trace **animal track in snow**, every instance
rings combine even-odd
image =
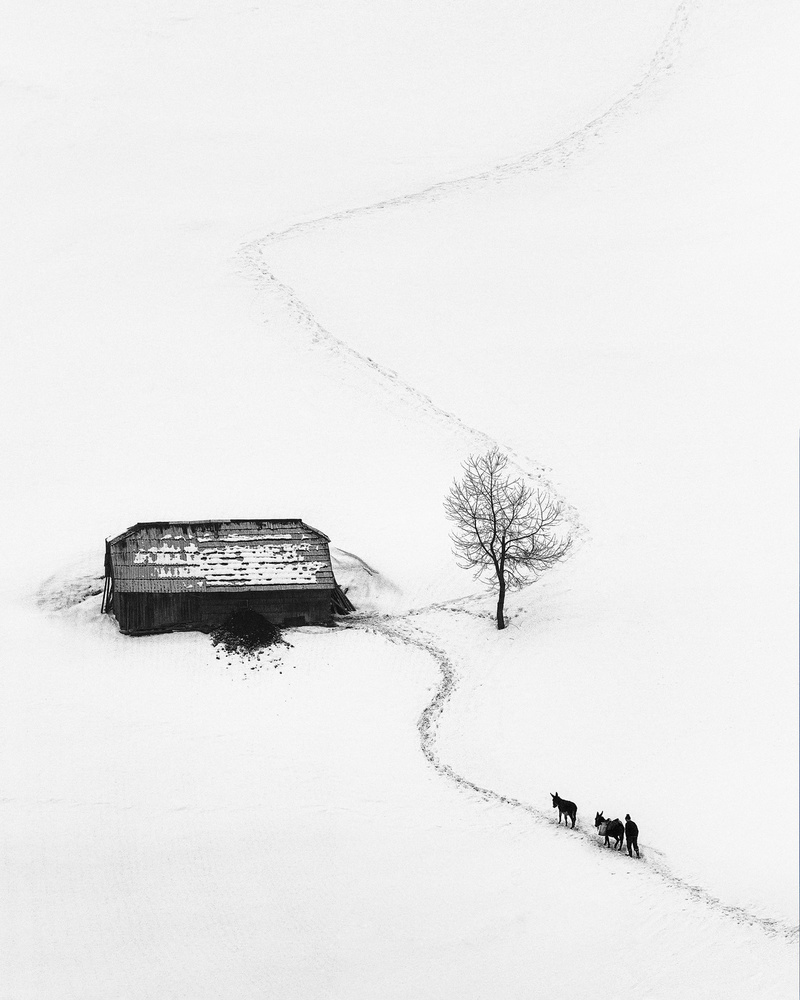
[[[365,616],[355,620],[354,627],[380,635],[393,642],[399,642],[430,655],[439,667],[440,679],[432,699],[423,711],[418,722],[421,749],[425,757],[438,773],[466,792],[477,795],[485,801],[523,811],[540,824],[557,825],[549,811],[539,809],[529,803],[477,784],[459,773],[440,758],[436,748],[436,737],[438,725],[458,683],[458,673],[447,651],[436,644],[431,634],[410,622],[410,615],[396,617]],[[800,940],[800,927],[783,920],[760,916],[743,907],[729,905],[701,886],[688,882],[673,872],[661,851],[641,844],[642,858],[632,863],[655,876],[693,901],[705,905],[711,910],[740,924],[755,927],[768,935],[795,944]],[[605,854],[608,850],[601,843],[594,830],[577,827],[566,832]],[[426,610],[443,610],[442,603],[415,612],[419,614]],[[612,858],[628,856],[613,851]]]
[[[459,178],[434,183],[424,188],[377,202],[334,212],[276,230],[242,247],[239,255],[244,273],[253,279],[257,287],[278,297],[284,308],[308,333],[310,343],[317,348],[329,351],[341,363],[369,373],[375,384],[389,392],[398,401],[409,401],[431,419],[463,434],[473,446],[486,450],[499,444],[483,431],[465,424],[459,417],[440,408],[429,397],[406,382],[396,373],[357,351],[323,327],[293,289],[274,273],[268,260],[269,248],[288,238],[306,234],[354,219],[423,202],[434,202],[455,193],[463,193],[554,166],[564,166],[590,142],[596,139],[619,119],[661,79],[668,74],[681,47],[695,0],[683,0],[677,6],[664,37],[641,78],[603,112],[561,139],[544,147],[498,163],[482,171]],[[530,459],[503,447],[521,471],[555,493],[553,486],[545,477],[546,470]],[[578,528],[577,512],[565,504],[568,516]]]
[[[555,166],[564,166],[622,117],[671,70],[685,35],[694,0],[681,0],[664,37],[641,78],[602,113],[558,141],[543,148],[498,163],[478,173],[436,183],[396,197],[335,212],[274,231],[244,246],[239,253],[243,269],[259,288],[277,297],[284,309],[307,331],[309,342],[317,349],[326,350],[340,363],[361,372],[366,370],[373,383],[398,402],[409,402],[433,421],[461,433],[473,447],[488,449],[499,444],[486,433],[464,423],[457,415],[447,412],[391,370],[360,353],[322,326],[297,293],[274,273],[268,260],[270,248],[284,240],[367,216],[478,189],[524,174],[537,172]],[[457,674],[449,655],[411,621],[413,615],[435,608],[444,609],[448,602],[417,610],[399,618],[365,616],[355,619],[351,626],[380,634],[391,641],[400,642],[428,653],[436,661],[442,678],[431,701],[422,713],[418,725],[422,752],[436,771],[465,791],[507,807],[525,811],[538,822],[555,825],[550,814],[531,805],[470,781],[441,760],[436,749],[436,729],[457,684]],[[743,908],[727,905],[701,887],[687,883],[673,873],[658,851],[650,848],[647,869],[691,899],[733,919],[796,943],[800,929],[785,922],[757,916]],[[544,477],[545,471],[536,462],[505,449],[522,472],[552,489]],[[596,835],[579,829],[569,833],[599,846]],[[577,513],[570,511],[572,519],[577,523]]]

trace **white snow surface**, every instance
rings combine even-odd
[[[11,0],[2,13],[3,221],[4,524],[2,722],[3,998],[481,998],[485,997],[786,998],[798,996],[797,455],[796,135],[798,14],[795,5],[673,1],[418,5],[331,0],[292,6],[182,0],[45,5]],[[234,517],[299,515],[331,537],[334,572],[360,611],[335,629],[297,629],[257,662],[217,653],[206,635],[124,638],[99,610],[104,538],[137,521]],[[522,471],[563,496],[580,541],[569,560],[509,601],[509,628],[493,628],[493,597],[453,562],[441,501],[463,458],[499,442]],[[595,811],[639,822],[641,860],[604,849],[591,826]],[[578,802],[577,830],[558,828],[549,792]]]

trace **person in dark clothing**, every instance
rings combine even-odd
[[[629,856],[633,857],[632,848],[636,853],[638,859],[640,856],[638,845],[638,826],[631,818],[629,814],[625,815],[625,833],[627,845],[627,849]]]

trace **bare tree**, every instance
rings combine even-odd
[[[446,516],[455,525],[451,537],[460,567],[475,570],[475,578],[494,573],[498,585],[497,628],[505,628],[504,603],[507,590],[517,589],[563,558],[571,548],[572,538],[568,530],[561,532],[557,530],[564,522],[564,505],[541,489],[528,484],[520,477],[514,478],[508,473],[509,458],[495,447],[485,454],[469,457],[463,464],[464,475],[461,480],[455,480],[445,501]]]

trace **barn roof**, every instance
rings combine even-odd
[[[335,584],[328,547],[328,537],[297,518],[243,519],[141,522],[107,542],[115,591],[168,593],[204,591],[209,592],[334,588]]]
[[[244,525],[256,525],[268,528],[273,525],[278,526],[299,524],[330,542],[330,538],[322,532],[305,523],[299,518],[259,518],[247,519],[228,518],[186,521],[160,521],[138,522],[120,534],[107,540],[112,545],[144,528],[168,528],[172,527],[183,528],[205,527],[210,528],[216,527]]]

